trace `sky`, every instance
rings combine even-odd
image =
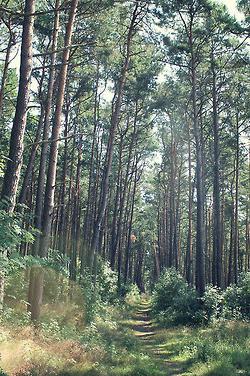
[[[231,15],[236,17],[236,19],[240,21],[244,19],[244,17],[243,13],[239,12],[237,8],[237,4],[236,0],[215,0],[219,3],[224,4],[227,6],[228,10]],[[11,67],[15,67],[18,71],[19,67],[20,61],[20,54],[17,54],[16,58],[12,61],[11,66]]]
[[[237,3],[236,0],[217,0],[218,3],[221,3],[226,5],[228,9],[228,10],[231,15],[236,17],[236,19],[240,20],[244,19],[244,17],[242,13],[238,11],[237,7]]]

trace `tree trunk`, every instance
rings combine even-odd
[[[68,47],[71,43],[74,24],[78,2],[78,0],[72,0],[71,4],[69,17],[66,29],[65,41],[64,44],[65,48],[63,53],[62,64],[59,75],[57,96],[53,127],[52,132],[52,140],[50,150],[49,163],[47,177],[44,205],[43,213],[42,232],[39,251],[40,256],[44,257],[47,255],[50,239],[51,228],[54,205],[54,200],[56,177],[56,173],[58,154],[58,146],[61,127],[61,120],[65,89],[70,54],[70,50]]]
[[[238,278],[239,266],[238,267],[239,259],[239,243],[238,245],[239,239],[238,219],[239,195],[239,136],[240,138],[239,131],[239,121],[238,117],[239,117],[238,111],[237,110],[236,117],[236,151],[235,172],[235,196],[234,223],[234,230],[233,235],[234,233],[233,248],[233,261],[234,269],[233,267],[234,282],[236,283],[238,282]]]
[[[79,147],[78,154],[78,158],[76,176],[76,180],[74,190],[74,195],[72,223],[72,230],[71,228],[72,234],[71,238],[72,240],[72,245],[71,249],[72,249],[70,256],[70,278],[72,281],[76,281],[77,271],[77,258],[79,249],[80,233],[80,188],[81,166],[81,155],[82,151]]]
[[[117,97],[114,106],[114,110],[112,114],[111,121],[111,125],[107,149],[106,157],[105,162],[105,166],[102,183],[101,197],[100,204],[96,221],[93,234],[91,245],[91,259],[94,260],[94,254],[98,245],[99,235],[107,204],[108,193],[109,179],[110,176],[113,158],[113,153],[115,136],[120,117],[124,86],[126,81],[126,78],[130,60],[131,54],[131,45],[136,21],[138,14],[138,10],[139,4],[137,1],[136,3],[128,31],[126,45],[126,55],[122,70],[120,79],[118,83]],[[93,262],[91,261],[90,267]]]
[[[175,216],[175,161],[175,143],[173,135],[172,123],[171,125],[171,145],[170,166],[170,186],[169,207],[169,265],[170,267],[174,266],[176,267],[175,263],[174,246],[174,238]]]
[[[27,167],[25,172],[22,186],[19,197],[19,202],[20,204],[24,204],[26,199],[27,191],[29,187],[31,179],[32,173],[34,167],[35,159],[41,136],[44,117],[44,109],[42,105],[41,112],[39,122],[34,142],[32,146],[31,150]]]
[[[129,265],[131,261],[130,259],[131,257],[132,239],[131,241],[132,229],[133,221],[135,202],[135,197],[137,182],[137,167],[136,170],[133,185],[133,190],[131,200],[132,200],[131,205],[131,209],[129,222],[128,235],[126,251],[125,256],[125,260],[124,279],[124,283],[126,284],[129,278]]]
[[[1,82],[0,93],[0,117],[2,116],[3,108],[4,93],[6,81],[7,79],[8,70],[10,62],[10,56],[11,48],[13,45],[13,34],[11,30],[11,28],[10,21],[8,26],[9,32],[9,38],[6,52],[3,70]]]
[[[192,171],[191,150],[191,142],[190,127],[188,124],[188,184],[189,188],[188,205],[188,234],[187,245],[186,266],[186,276],[187,282],[191,285],[193,285],[193,278],[192,274],[193,270],[193,264],[192,266],[193,260],[192,250],[193,246],[192,235],[193,226],[192,222],[193,206],[193,199],[192,178]]]
[[[198,121],[197,96],[196,92],[197,88],[196,65],[195,51],[194,53],[192,30],[192,26],[191,28],[189,39],[190,48],[191,52],[191,72],[192,90],[191,95],[192,99],[193,119],[193,125],[195,138],[196,152],[196,183],[197,201],[197,205],[196,242],[196,288],[200,295],[203,295],[205,288],[205,275],[204,232],[204,194],[203,171],[202,142],[201,132]]]
[[[56,0],[55,9],[55,16],[53,28],[52,44],[51,65],[49,77],[47,98],[44,111],[45,111],[44,123],[43,130],[43,142],[41,148],[41,152],[39,170],[37,186],[36,203],[35,209],[34,224],[37,229],[40,230],[42,229],[42,211],[43,205],[44,189],[46,174],[46,163],[48,151],[48,143],[50,124],[50,118],[52,106],[53,93],[55,80],[55,68],[56,56],[57,44],[59,28],[59,23],[60,19],[59,12],[60,0]],[[38,254],[39,250],[39,236],[34,245],[33,250],[33,254]]]
[[[64,135],[65,139],[64,146],[63,160],[62,177],[61,187],[59,201],[60,199],[60,207],[58,221],[58,247],[59,251],[63,254],[65,254],[66,249],[65,245],[65,241],[66,237],[65,238],[66,226],[66,209],[65,211],[66,205],[65,199],[66,193],[66,184],[68,164],[68,138],[67,140],[68,132],[68,120],[70,108],[69,103],[67,103],[66,107],[65,116],[65,120]]]
[[[221,213],[220,190],[220,176],[219,159],[220,155],[219,142],[219,126],[218,122],[217,101],[217,87],[215,67],[214,54],[212,49],[211,60],[211,66],[213,82],[212,90],[213,108],[213,145],[214,149],[213,184],[213,284],[219,287],[223,286],[222,285],[222,259],[221,226]]]
[[[22,164],[23,154],[23,149],[24,147],[23,142],[27,116],[27,109],[28,105],[32,67],[32,51],[33,29],[35,6],[35,0],[26,0],[25,5],[23,27],[22,37],[21,54],[20,72],[18,92],[15,115],[11,134],[8,160],[3,183],[1,197],[8,199],[9,203],[8,211],[12,212],[14,210],[16,202],[16,197]]]

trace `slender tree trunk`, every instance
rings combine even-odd
[[[62,254],[65,254],[66,249],[65,248],[65,244],[66,222],[66,209],[65,211],[66,203],[65,204],[66,188],[67,171],[68,165],[68,138],[67,140],[68,132],[68,117],[70,109],[69,103],[68,102],[66,108],[64,134],[65,139],[64,146],[63,162],[62,177],[61,189],[60,196],[60,208],[58,222],[58,248]]]
[[[41,257],[46,257],[49,245],[52,219],[54,204],[55,185],[56,179],[56,173],[58,154],[58,139],[60,135],[61,127],[61,120],[65,89],[70,54],[70,50],[68,47],[71,43],[74,24],[78,2],[78,0],[72,0],[71,2],[69,18],[66,29],[65,41],[64,44],[65,48],[63,53],[62,64],[59,75],[57,96],[53,127],[52,132],[52,140],[50,150],[49,163],[47,177],[44,205],[43,213],[42,232],[39,251]]]
[[[212,274],[213,261],[213,257],[211,243],[211,210],[210,205],[207,209],[207,215],[206,234],[206,241],[207,257],[207,261],[206,276],[207,276],[206,280],[209,285],[212,281],[212,277],[213,273]]]
[[[94,260],[94,254],[98,245],[99,235],[107,204],[108,193],[109,179],[110,176],[113,158],[113,153],[115,136],[120,117],[124,86],[126,81],[127,73],[129,65],[131,54],[131,45],[135,26],[138,14],[139,2],[136,2],[132,17],[128,31],[126,45],[126,55],[122,70],[120,79],[118,85],[117,95],[111,120],[111,125],[108,143],[106,156],[104,173],[102,182],[101,199],[97,217],[95,225],[91,245],[91,259]],[[93,262],[91,261],[90,267]]]
[[[125,256],[125,262],[124,279],[124,283],[126,284],[129,278],[129,265],[131,261],[131,256],[132,238],[131,240],[132,230],[133,221],[134,211],[135,201],[135,197],[137,182],[137,171],[136,169],[133,185],[133,189],[132,196],[131,201],[132,199],[131,208],[131,212],[129,222],[128,236],[127,243],[126,251]]]
[[[30,86],[32,67],[32,51],[33,29],[35,5],[35,0],[26,0],[25,5],[23,27],[22,38],[21,53],[20,74],[18,92],[15,115],[13,123],[10,141],[9,154],[6,170],[5,172],[1,196],[3,198],[7,198],[9,202],[9,206],[8,210],[11,212],[14,210],[16,202],[16,197],[22,164],[23,156],[23,149],[24,147],[23,142],[27,116],[27,112],[29,97]]]
[[[220,155],[219,140],[219,126],[218,122],[217,101],[217,80],[215,68],[214,53],[212,49],[211,60],[211,66],[213,82],[212,90],[213,108],[213,143],[214,151],[213,182],[213,284],[219,287],[223,286],[222,285],[222,259],[221,228],[221,213],[220,190],[220,174],[219,159]]]
[[[188,233],[187,246],[186,267],[186,277],[187,281],[191,286],[193,283],[193,276],[192,278],[193,264],[192,266],[193,260],[192,250],[193,246],[192,235],[193,226],[192,222],[193,206],[193,202],[192,175],[192,171],[191,150],[191,142],[190,127],[188,124],[188,184],[189,188],[188,209]]]
[[[29,187],[34,166],[36,155],[39,145],[40,137],[41,139],[42,128],[44,117],[44,109],[42,105],[41,110],[41,112],[37,130],[34,142],[32,146],[28,163],[24,176],[23,182],[19,197],[19,202],[20,204],[24,204],[26,199],[27,191]]]
[[[181,219],[180,218],[180,204],[181,184],[182,164],[182,160],[179,167],[178,182],[177,195],[176,199],[175,212],[175,224],[174,228],[173,247],[174,261],[176,269],[178,270],[180,265],[180,256],[178,251],[179,249],[178,244],[179,246],[179,231]]]
[[[95,152],[97,147],[98,147],[97,143],[98,119],[98,110],[99,102],[98,98],[99,80],[100,79],[99,74],[99,63],[98,61],[97,69],[95,89],[94,114],[93,115],[94,127],[92,137],[91,151],[90,164],[88,184],[88,192],[87,205],[84,223],[83,234],[84,243],[84,247],[88,247],[89,243],[91,224],[90,216],[91,216],[90,210],[91,208],[91,201],[93,197],[93,185],[95,165]]]
[[[49,78],[47,98],[44,111],[45,111],[44,123],[43,130],[43,142],[41,146],[41,152],[39,170],[37,186],[36,202],[34,224],[37,229],[40,230],[42,229],[42,210],[43,206],[44,190],[46,175],[46,163],[48,151],[48,142],[50,126],[50,118],[52,106],[53,94],[55,79],[55,71],[56,55],[59,26],[60,19],[59,12],[60,0],[56,0],[55,9],[55,16],[53,28],[52,43],[51,65]],[[33,250],[33,254],[38,254],[39,246],[39,239],[35,243]]]
[[[245,250],[246,254],[245,267],[245,272],[249,271],[250,269],[250,146],[249,144],[248,157],[248,191],[246,207],[246,237]]]
[[[169,208],[169,218],[170,216],[169,222],[170,226],[169,231],[169,265],[170,267],[175,266],[174,247],[174,238],[175,216],[175,144],[173,136],[173,132],[172,125],[171,126],[171,152],[170,173],[170,187]]]
[[[11,48],[13,45],[13,34],[11,31],[11,26],[9,23],[8,27],[9,31],[9,38],[7,47],[6,52],[3,70],[1,82],[0,93],[0,117],[2,116],[3,108],[4,92],[7,78],[8,70],[10,62],[10,58]]]
[[[116,239],[118,235],[118,225],[117,221],[118,213],[120,212],[121,208],[121,201],[120,192],[122,188],[122,155],[123,137],[120,142],[119,155],[118,171],[116,192],[114,202],[114,208],[112,226],[111,234],[110,249],[110,265],[113,270],[115,268],[116,254]]]
[[[79,249],[80,231],[80,187],[81,165],[81,148],[79,148],[78,153],[78,158],[76,176],[76,180],[74,190],[74,196],[72,222],[71,236],[72,242],[70,258],[70,278],[72,281],[76,281],[77,271],[77,258]]]
[[[234,232],[234,221],[235,217],[234,212],[235,211],[234,206],[234,199],[233,188],[235,176],[234,175],[231,185],[231,211],[230,236],[229,251],[228,270],[228,280],[227,282],[229,286],[234,281],[233,274],[233,252]]]
[[[193,121],[193,125],[195,138],[196,150],[196,180],[197,202],[197,212],[196,235],[196,287],[200,295],[203,295],[205,288],[205,257],[204,250],[205,252],[204,241],[204,194],[203,171],[202,142],[201,133],[199,128],[198,117],[197,100],[197,96],[196,92],[197,88],[196,65],[196,61],[194,49],[192,31],[192,27],[191,29],[189,39],[190,48],[191,52],[191,66],[192,94]],[[191,25],[193,21],[192,19]]]
[[[233,244],[234,276],[234,282],[236,283],[238,282],[239,262],[239,235],[238,222],[239,192],[239,122],[238,117],[239,115],[237,110],[236,117],[236,152],[235,173],[235,200],[234,221],[234,237]]]

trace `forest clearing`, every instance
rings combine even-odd
[[[22,0],[0,0],[0,376],[81,376],[223,376],[250,375],[250,223],[249,62],[250,8],[247,0]]]

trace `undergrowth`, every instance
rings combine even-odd
[[[29,289],[30,269],[33,264],[33,258],[20,259],[13,257],[8,263],[6,270],[6,285],[4,307],[0,319],[0,364],[2,375],[15,376],[75,375],[118,376],[161,376],[162,374],[155,363],[148,355],[144,354],[136,340],[123,324],[123,320],[128,317],[132,309],[131,304],[138,303],[140,298],[138,289],[133,285],[128,289],[123,300],[118,298],[117,289],[117,274],[110,271],[106,264],[100,264],[95,289],[90,278],[85,278],[84,282],[68,283],[68,276],[63,266],[65,261],[61,259],[61,271],[53,268],[53,256],[40,265],[40,260],[36,261],[44,271],[44,289],[40,320],[34,324],[31,323],[27,299]]]
[[[187,329],[183,331],[179,345],[175,348],[176,354],[176,360],[181,360],[186,362],[186,368],[192,375],[201,376],[221,376],[250,375],[250,326],[246,323],[234,321],[230,322],[229,321],[221,323],[214,323],[205,328]],[[176,329],[177,332],[182,329]]]

